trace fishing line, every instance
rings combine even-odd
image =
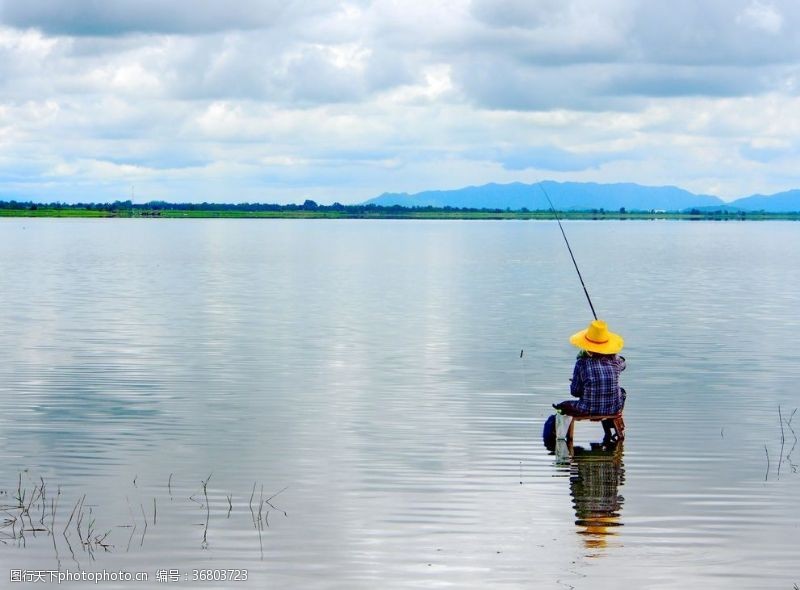
[[[557,212],[546,190],[541,183],[537,183],[537,184],[544,194],[557,221],[560,230],[564,239],[577,274],[595,320],[599,319],[598,318],[581,274],[571,248]]]

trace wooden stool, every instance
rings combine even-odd
[[[569,441],[573,440],[574,425],[576,421],[588,420],[594,422],[608,420],[612,420],[614,429],[616,431],[616,435],[611,435],[610,428],[607,429],[605,424],[603,424],[605,434],[613,440],[620,441],[624,440],[624,436],[625,426],[622,411],[621,413],[610,415],[597,415],[573,416],[568,429],[567,440]]]

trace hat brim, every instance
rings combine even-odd
[[[624,346],[624,340],[620,335],[608,332],[608,341],[602,343],[598,343],[587,339],[586,335],[589,329],[585,329],[571,336],[569,340],[571,344],[581,349],[601,354],[615,354],[621,351]]]

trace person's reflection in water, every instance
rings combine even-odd
[[[575,523],[579,528],[578,533],[584,537],[585,546],[589,549],[601,549],[606,547],[610,538],[617,534],[616,528],[622,525],[620,514],[624,499],[618,490],[624,483],[623,442],[590,443],[589,449],[579,446],[573,446],[571,442],[550,440],[545,440],[545,445],[550,452],[556,456],[556,465],[569,466],[570,490],[576,517]]]
[[[609,539],[617,534],[617,527],[621,526],[620,513],[625,498],[619,493],[619,489],[624,483],[624,471],[622,443],[610,443],[604,444],[592,443],[590,449],[574,446],[570,470],[570,491],[576,516],[575,524],[579,527],[578,533],[584,536],[585,547],[592,549],[600,549],[606,547]]]

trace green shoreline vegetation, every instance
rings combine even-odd
[[[171,203],[159,201],[137,204],[127,201],[108,203],[81,203],[73,204],[0,201],[0,217],[67,217],[90,218],[243,218],[360,219],[429,219],[480,220],[552,220],[556,218],[551,210],[476,209],[449,207],[415,207],[367,205],[320,205],[307,199],[303,205],[195,203]],[[558,211],[559,218],[574,220],[718,220],[722,221],[767,220],[800,220],[800,212],[735,211],[722,209],[693,209],[681,211],[666,211],[658,210],[642,211],[596,209],[581,211]]]

